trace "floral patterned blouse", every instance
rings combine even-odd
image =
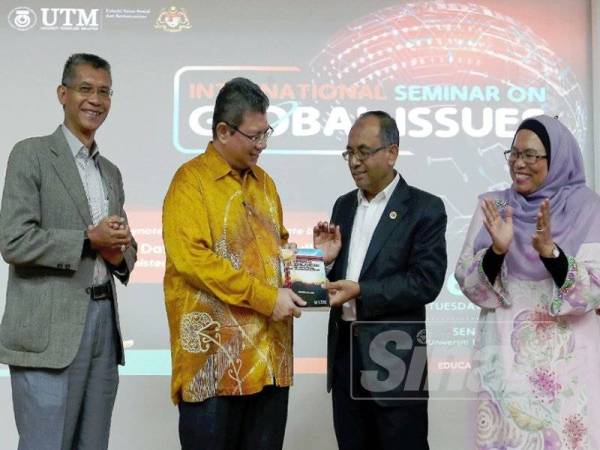
[[[481,268],[485,249],[474,252],[474,241],[482,226],[483,215],[479,208],[473,217],[463,249],[456,268],[455,276],[463,292],[469,300],[481,308],[479,327],[473,358],[473,366],[477,381],[477,393],[476,436],[473,448],[480,450],[569,450],[600,450],[600,323],[594,311],[600,305],[600,243],[588,243],[581,246],[577,255],[568,255],[569,269],[565,283],[559,289],[549,274],[547,279],[539,281],[523,280],[511,277],[504,266],[492,286]]]

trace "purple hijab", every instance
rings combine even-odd
[[[554,242],[569,256],[575,256],[583,243],[600,242],[600,197],[585,185],[585,176],[581,152],[575,137],[559,120],[546,115],[525,119],[538,121],[546,130],[550,139],[551,159],[548,175],[538,190],[526,196],[518,193],[513,186],[506,190],[483,194],[478,198],[495,198],[500,210],[507,204],[513,208],[513,222],[514,238],[505,257],[508,272],[511,276],[526,280],[541,280],[550,276],[531,243],[535,230],[537,214],[542,201],[546,198],[550,200],[551,220],[551,231]],[[476,238],[474,246],[476,251],[490,246],[492,242],[487,230],[482,226]]]

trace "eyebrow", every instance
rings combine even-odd
[[[94,86],[93,84],[87,81],[81,81],[83,82],[79,83],[79,86]],[[98,88],[110,88],[110,86],[108,85],[99,85]]]
[[[366,146],[368,145],[361,144],[355,149],[352,147],[348,145],[346,148],[347,150],[354,151],[354,150],[361,151],[366,149],[367,150],[372,150],[372,147]]]
[[[272,126],[270,125],[268,125],[267,128],[264,129],[260,131],[249,131],[248,134],[253,135],[263,134],[270,130],[271,128],[272,130]]]
[[[522,150],[518,149],[517,147],[511,146],[511,151],[514,150],[518,151],[519,152],[529,152],[527,151],[538,153],[538,155],[540,151],[536,149],[530,148],[526,148]]]

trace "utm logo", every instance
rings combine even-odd
[[[21,31],[25,31],[29,30],[35,26],[37,22],[37,16],[35,12],[30,8],[26,7],[17,7],[10,11],[8,18],[8,22],[11,27],[16,30]]]
[[[98,15],[99,9],[92,9],[88,10],[79,8],[41,8],[41,25],[40,29],[45,30],[76,31],[95,31],[99,30],[100,26],[98,22]]]

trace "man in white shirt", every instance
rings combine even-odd
[[[399,136],[396,121],[383,111],[371,111],[360,116],[351,129],[344,157],[358,188],[338,198],[334,206],[331,221],[318,223],[314,230],[314,246],[323,249],[326,263],[331,265],[327,286],[330,296],[331,309],[328,342],[328,390],[332,391],[334,426],[340,449],[427,449],[427,403],[425,333],[425,305],[435,300],[444,282],[447,262],[446,257],[445,231],[447,219],[444,206],[440,198],[408,185],[394,168],[398,154]]]

